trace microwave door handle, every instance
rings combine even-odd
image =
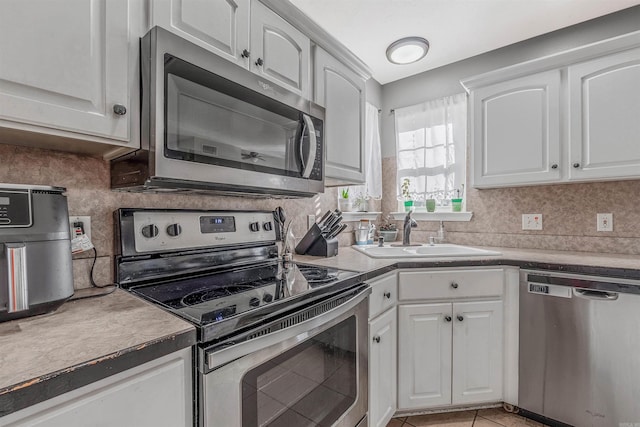
[[[315,128],[310,116],[303,114],[303,128],[299,143],[300,151],[300,155],[302,166],[302,178],[309,178],[314,166],[317,149],[317,141]],[[309,131],[309,152],[305,161],[303,153],[303,139],[307,128]]]
[[[26,244],[6,243],[5,248],[7,271],[8,297],[8,313],[16,312],[25,310],[29,308],[28,299],[28,287],[26,265]]]

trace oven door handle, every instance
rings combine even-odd
[[[332,322],[346,315],[351,311],[359,304],[366,300],[371,292],[371,288],[368,287],[340,305],[317,316],[301,322],[290,327],[249,340],[235,344],[232,337],[227,344],[224,342],[216,344],[216,349],[204,350],[206,366],[206,370],[212,370],[232,361],[247,355],[277,344],[282,344],[284,341],[295,338],[296,343],[302,342],[314,335],[313,330],[319,327],[330,326]],[[366,316],[361,321],[367,321],[368,311]],[[317,306],[321,305],[325,302],[319,302]],[[220,350],[220,346],[226,347]]]

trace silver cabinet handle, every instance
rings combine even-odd
[[[576,162],[577,163],[573,163],[573,168],[578,168],[580,167],[580,163]]]
[[[300,137],[300,155],[302,162],[302,178],[308,178],[313,170],[318,146],[317,141],[315,128],[311,117],[306,114],[303,114],[303,131]],[[309,152],[306,161],[303,157],[302,148],[305,129],[308,129],[309,133]]]
[[[388,292],[384,292],[383,295],[385,298],[390,299],[391,297],[391,293],[387,291]]]
[[[446,322],[450,322],[452,321],[452,317],[448,315],[447,314],[444,318]]]
[[[28,289],[27,270],[26,265],[27,261],[26,256],[26,245],[22,243],[18,244],[5,243],[6,253],[8,296],[9,301],[7,309],[8,313],[23,311],[29,308],[28,297]]]
[[[451,286],[453,289],[457,289],[459,287],[458,283],[454,282],[453,283],[452,281]]]
[[[464,319],[465,318],[461,315],[458,315],[457,318],[458,321],[462,322]]]
[[[116,115],[120,115],[121,116],[126,114],[127,110],[127,109],[124,105],[120,104],[115,104],[113,107],[113,111]]]
[[[241,52],[241,57],[244,58],[249,58],[250,54],[250,53],[247,49],[243,49],[242,54]]]
[[[558,164],[555,164],[555,163],[551,165],[551,169],[556,169],[558,168]]]
[[[380,343],[381,339],[380,336],[374,336],[373,339],[374,342],[379,343]]]
[[[262,59],[260,58],[258,58],[255,63],[256,66],[262,66],[264,63]]]

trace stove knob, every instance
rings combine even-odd
[[[272,301],[273,300],[273,296],[270,294],[268,293],[263,296],[263,301],[266,303],[268,303]]]
[[[254,297],[249,301],[249,305],[253,307],[258,307],[260,304],[260,300],[258,298]]]
[[[260,226],[259,222],[251,222],[249,225],[250,230],[253,232],[257,232],[260,230]]]
[[[159,232],[158,228],[157,226],[153,224],[148,224],[150,225],[143,226],[141,231],[143,236],[147,238],[152,238],[157,236]]]
[[[175,237],[181,234],[182,230],[180,224],[176,223],[167,226],[166,231],[169,236]]]
[[[268,221],[270,222],[265,222],[263,225],[263,229],[266,231],[271,231],[273,229],[272,222]]]

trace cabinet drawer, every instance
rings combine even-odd
[[[370,282],[369,282],[372,289],[372,292],[369,298],[369,318],[372,319],[389,308],[395,306],[397,299],[397,274],[394,272]]]
[[[491,270],[471,270],[449,271],[408,271],[399,273],[399,300],[432,299],[449,299],[473,297],[498,296],[503,295],[503,272],[501,268]]]

